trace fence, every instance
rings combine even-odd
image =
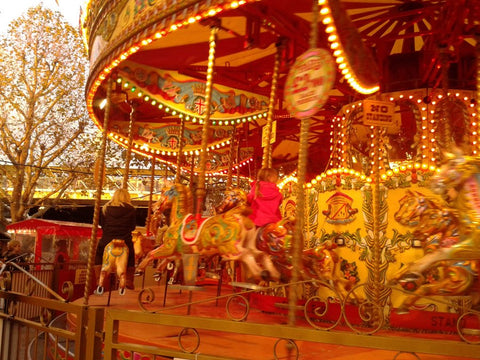
[[[271,352],[266,358],[280,358],[299,359],[297,343],[328,344],[339,344],[347,346],[364,347],[402,352],[451,356],[464,356],[470,359],[480,358],[478,347],[478,329],[476,334],[477,342],[468,342],[445,337],[435,339],[407,333],[391,335],[384,326],[377,333],[360,321],[359,327],[348,328],[346,304],[337,304],[338,319],[322,330],[322,322],[312,318],[306,322],[307,317],[317,312],[307,306],[299,307],[299,314],[304,314],[305,318],[294,326],[279,322],[264,323],[254,316],[247,321],[246,317],[231,317],[236,307],[247,311],[257,290],[235,291],[219,296],[208,297],[205,290],[196,293],[196,301],[192,301],[192,292],[195,286],[185,287],[178,293],[170,292],[169,298],[170,303],[179,298],[186,301],[181,306],[159,307],[150,311],[149,306],[156,306],[151,300],[163,292],[163,285],[158,284],[155,290],[144,289],[137,295],[143,311],[84,305],[79,301],[74,303],[48,292],[45,297],[40,297],[39,284],[27,285],[17,292],[13,288],[14,283],[21,287],[21,274],[13,273],[11,283],[4,277],[1,282],[0,297],[0,314],[2,346],[0,353],[0,360],[51,360],[63,359],[67,360],[166,359],[230,360],[243,358],[240,353],[233,353],[227,346],[202,347],[205,342],[213,342],[217,345],[226,338],[237,342],[241,339],[268,339],[272,347]],[[127,336],[125,328],[153,337],[154,341],[149,343],[143,335]],[[241,342],[244,349],[256,340]],[[40,270],[39,276],[43,276],[53,270]],[[308,305],[322,305],[316,299]],[[278,355],[288,347],[289,354]],[[278,316],[281,307],[277,307],[276,313],[271,316]],[[45,279],[54,279],[53,273]],[[158,334],[169,334],[163,338]],[[207,304],[212,301],[218,305]]]

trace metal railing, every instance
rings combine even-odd
[[[301,347],[297,344],[339,344],[347,346],[389,350],[398,353],[407,352],[421,360],[420,354],[433,354],[456,357],[461,356],[471,359],[480,358],[479,341],[467,342],[450,336],[426,337],[406,332],[392,334],[383,321],[370,324],[364,317],[357,326],[350,326],[345,304],[336,302],[338,319],[325,320],[315,308],[327,304],[317,294],[298,307],[298,322],[295,326],[287,325],[281,319],[282,303],[276,304],[277,312],[265,323],[258,310],[247,318],[253,294],[265,293],[276,290],[278,286],[258,287],[239,291],[241,283],[231,283],[231,292],[221,295],[213,288],[209,291],[196,286],[170,287],[181,291],[169,295],[167,306],[154,305],[155,296],[167,296],[161,283],[154,288],[146,288],[138,293],[138,310],[127,310],[119,308],[82,305],[80,301],[73,302],[53,294],[50,288],[44,296],[37,296],[46,285],[39,280],[17,291],[13,289],[14,278],[23,279],[23,275],[14,273],[12,277],[6,276],[0,277],[0,328],[2,341],[0,360],[18,360],[22,359],[43,360],[63,359],[70,360],[115,360],[121,355],[125,358],[171,359],[175,358],[206,360],[248,359],[245,354],[235,353],[221,346],[204,346],[214,339],[229,339],[235,341],[249,337],[244,346],[257,345],[266,338],[272,349],[261,348],[262,354],[275,359],[285,358],[296,359],[300,358]],[[358,311],[368,311],[368,302],[363,308],[359,306]],[[31,310],[21,312],[22,305]],[[480,337],[480,330],[476,330],[475,338]],[[60,314],[65,321],[57,321]],[[129,307],[136,301],[132,297]],[[239,308],[241,315],[234,314]],[[284,284],[287,288],[293,284]]]
[[[73,283],[65,282],[62,287],[64,297],[52,290],[60,287],[55,282],[61,271],[69,271],[83,268],[86,264],[62,264],[62,268],[52,264],[17,264],[13,262],[9,264],[3,264],[0,273],[0,328],[2,343],[0,354],[0,360],[13,360],[26,359],[30,360],[67,359],[89,360],[101,358],[101,347],[103,320],[103,308],[90,308],[69,302],[74,294]],[[74,320],[74,326],[67,326],[63,323],[59,324],[53,320],[61,314]],[[8,267],[9,271],[4,271]]]

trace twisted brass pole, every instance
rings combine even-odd
[[[231,188],[232,184],[233,170],[233,162],[235,153],[235,144],[236,130],[236,126],[234,126],[233,129],[231,139],[229,156],[228,171],[226,187],[227,190]]]
[[[279,43],[281,44],[277,44],[277,49],[275,58],[274,69],[272,77],[272,82],[270,94],[268,110],[267,117],[267,122],[265,126],[266,135],[266,142],[263,153],[262,166],[263,168],[268,167],[272,167],[271,141],[272,135],[272,126],[274,114],[274,108],[276,97],[277,87],[282,50],[283,50],[283,43]]]
[[[107,86],[106,103],[104,115],[104,122],[102,132],[102,140],[101,145],[98,151],[97,159],[99,160],[98,166],[100,175],[97,183],[92,230],[90,239],[89,254],[87,264],[87,272],[84,290],[84,305],[88,305],[89,296],[91,287],[91,277],[93,265],[97,244],[97,233],[99,225],[99,219],[101,208],[101,200],[104,177],[105,157],[107,141],[107,133],[110,114],[112,85],[113,81],[111,77],[107,80]]]
[[[206,192],[205,189],[205,170],[207,158],[207,149],[209,138],[210,119],[211,111],[211,96],[213,80],[213,70],[215,59],[216,42],[218,30],[218,26],[212,26],[211,29],[209,41],[209,50],[206,89],[205,97],[206,107],[202,131],[202,139],[201,152],[199,162],[199,167],[198,182],[196,192],[196,214],[197,218],[200,218]]]
[[[300,141],[298,159],[297,180],[297,195],[296,218],[296,222],[294,230],[291,250],[292,254],[292,264],[293,266],[291,283],[293,284],[289,293],[289,301],[288,324],[292,326],[295,325],[295,317],[297,298],[297,291],[298,287],[297,283],[299,279],[299,269],[301,266],[301,254],[303,250],[303,239],[305,208],[305,187],[306,172],[308,157],[308,138],[310,126],[310,118],[301,119],[300,134]],[[315,48],[317,44],[317,25],[319,12],[318,1],[314,0],[312,10],[312,20],[310,40],[310,48]]]
[[[380,267],[382,259],[381,258],[381,252],[382,250],[380,242],[380,208],[381,204],[380,183],[380,131],[378,126],[375,126],[374,131],[375,135],[374,137],[375,141],[374,152],[374,183],[372,189],[373,225],[373,236],[372,253],[372,257],[371,261],[372,265],[372,281],[368,283],[372,290],[373,299],[376,304],[380,298],[380,292],[381,282],[380,273],[381,275]]]
[[[450,152],[455,145],[452,135],[452,131],[450,122],[452,116],[451,111],[446,111],[443,117],[438,121],[441,121],[443,125],[442,127],[443,131],[440,135],[443,137],[443,142],[447,150]],[[442,87],[445,98],[448,102],[449,80],[449,74],[448,76],[449,69],[448,50],[444,47],[440,47],[440,59],[442,70]],[[428,156],[428,162],[431,163],[430,157],[432,156]]]
[[[185,121],[183,117],[182,117],[180,125],[179,142],[179,146],[177,156],[177,171],[175,177],[175,183],[179,183],[180,182],[181,170],[181,163],[183,155],[184,143],[185,143],[184,139]]]
[[[152,156],[151,166],[150,183],[149,202],[146,222],[145,226],[148,234],[150,227],[152,213],[153,197],[154,182],[155,170],[156,157]]]
[[[477,33],[475,36],[476,44],[475,50],[476,62],[476,70],[477,68],[476,75],[476,110],[475,125],[474,129],[476,133],[472,142],[472,155],[478,156],[480,151],[480,138],[478,134],[479,130],[480,116],[480,34]]]
[[[129,172],[131,157],[133,142],[133,125],[135,118],[136,109],[137,105],[133,102],[129,102],[129,104],[131,108],[130,114],[129,129],[128,131],[129,135],[128,140],[128,144],[125,161],[125,165],[123,181],[122,186],[123,189],[128,189]],[[128,98],[127,101],[128,103]]]

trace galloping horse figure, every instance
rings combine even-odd
[[[171,207],[170,224],[163,237],[163,244],[151,251],[137,267],[137,272],[143,272],[149,262],[155,259],[161,259],[165,262],[178,258],[183,254],[190,254],[197,253],[201,255],[212,255],[217,254],[228,260],[238,260],[243,262],[256,278],[260,278],[264,269],[257,264],[256,255],[252,247],[247,247],[245,241],[248,231],[254,228],[254,224],[248,217],[250,210],[246,202],[246,195],[242,190],[236,189],[228,191],[224,203],[217,207],[217,211],[223,209],[223,213],[206,218],[199,219],[192,215],[193,205],[193,198],[189,188],[181,184],[176,184],[164,193],[161,203],[164,208]],[[268,262],[265,266],[269,266]]]
[[[400,309],[405,312],[421,295],[462,295],[470,292],[474,295],[471,291],[476,282],[476,264],[471,263],[480,260],[480,159],[456,154],[449,154],[447,161],[434,180],[432,190],[441,195],[446,203],[446,207],[442,207],[434,202],[416,194],[418,219],[419,227],[414,231],[414,235],[429,241],[424,247],[426,255],[420,259],[400,269],[390,282],[399,282],[412,281],[419,286],[412,295],[405,300]],[[433,266],[440,264],[441,276],[440,281],[430,284],[422,284],[425,272]],[[412,217],[405,222],[415,225]],[[414,205],[415,199],[409,199],[410,203]],[[404,209],[396,214],[406,214]],[[472,302],[477,303],[479,299],[474,298]],[[407,202],[401,202],[404,206]]]
[[[455,210],[440,206],[436,200],[432,199],[417,191],[407,190],[406,194],[400,201],[400,207],[394,215],[396,221],[405,226],[414,227],[413,236],[421,241],[422,247],[425,253],[428,253],[439,248],[449,247],[454,243],[458,243],[458,217]]]
[[[104,282],[107,275],[113,272],[116,272],[119,280],[119,294],[124,296],[126,285],[126,273],[129,250],[124,240],[118,239],[114,239],[106,245],[103,255],[101,270],[96,291],[94,292],[98,295],[102,295],[104,292]]]

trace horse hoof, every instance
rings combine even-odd
[[[404,315],[409,313],[409,309],[406,307],[402,306],[397,309],[396,308],[396,313],[400,315]]]
[[[134,274],[134,276],[142,276],[144,275],[144,271],[142,270],[136,270]]]
[[[262,270],[260,275],[262,280],[267,281],[271,279],[270,274],[271,273],[267,270]]]
[[[423,276],[422,274],[412,272],[406,273],[402,278],[397,281],[401,283],[410,282],[418,282],[419,280],[423,282],[424,277]]]
[[[94,294],[99,295],[103,295],[104,291],[104,290],[103,286],[98,286],[96,290],[95,289]]]
[[[125,296],[126,290],[125,288],[124,288],[120,288],[119,291],[119,295],[123,296],[124,294]]]

